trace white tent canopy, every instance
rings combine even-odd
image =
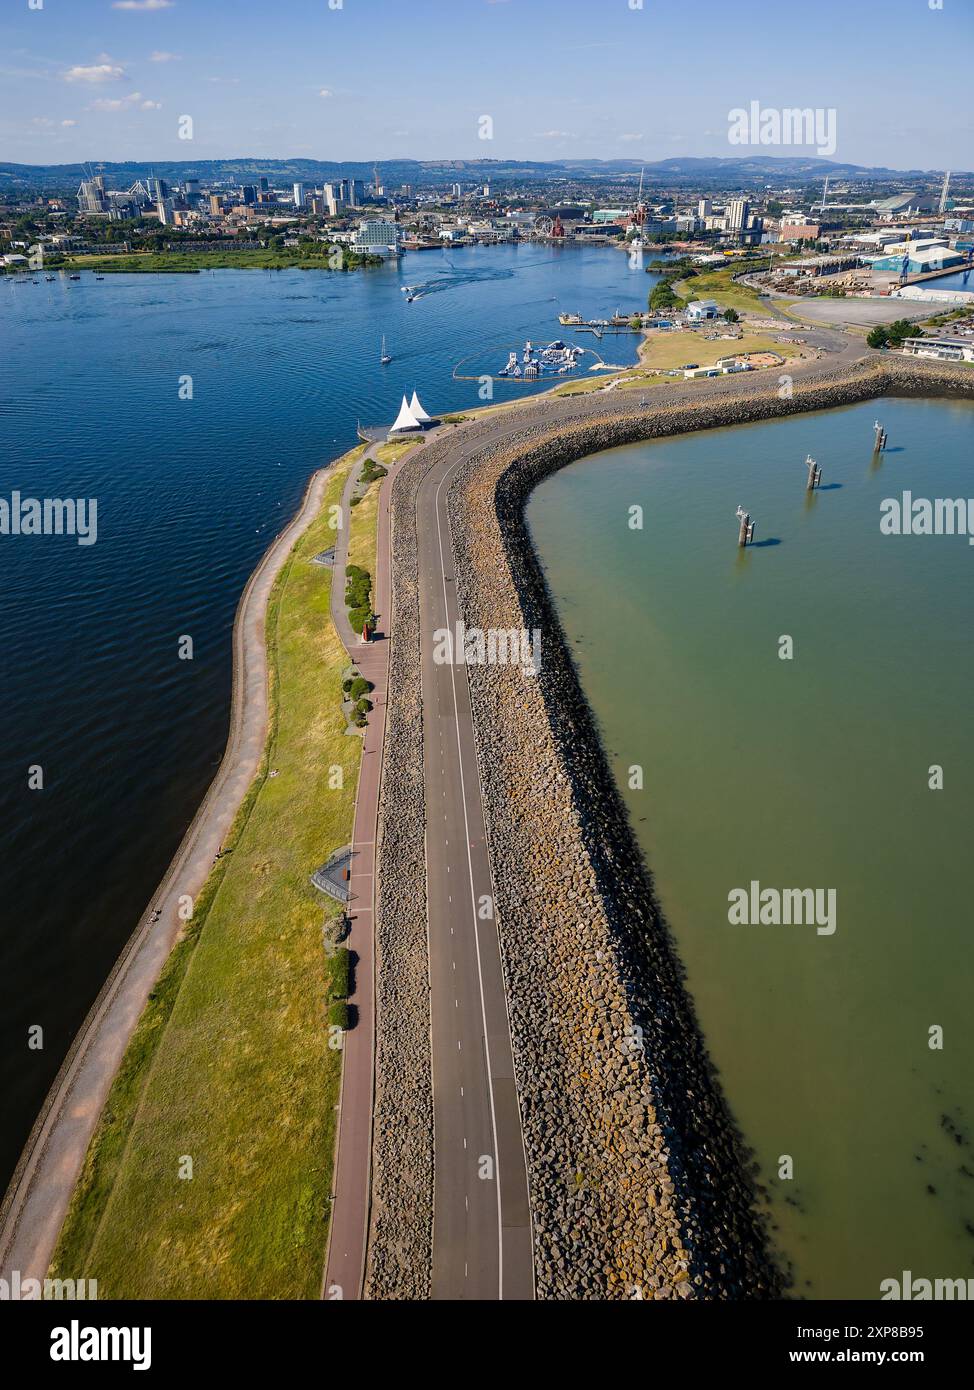
[[[412,415],[421,425],[432,424],[432,418],[424,410],[419,400],[416,390],[414,390],[409,408]]]
[[[400,410],[395,422],[391,428],[390,433],[406,431],[422,430],[422,421],[414,415],[404,393]]]

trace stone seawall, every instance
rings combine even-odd
[[[376,866],[376,1044],[371,1217],[365,1293],[369,1299],[426,1300],[430,1294],[433,1199],[433,1118],[426,910],[425,808],[415,496],[405,472],[393,482],[391,513],[393,621]]]
[[[372,1296],[421,1297],[428,1286],[433,1164],[426,968],[422,750],[416,574],[416,488],[430,466],[469,451],[450,489],[452,540],[463,620],[469,627],[542,629],[543,665],[537,680],[514,667],[468,666],[529,1175],[539,1298],[775,1297],[787,1282],[774,1263],[747,1155],[724,1103],[644,864],[585,701],[524,522],[525,499],[541,479],[574,459],[635,440],[843,405],[887,394],[974,395],[974,371],[879,356],[804,376],[785,399],[758,379],[653,389],[646,407],[624,399],[543,401],[503,418],[484,416],[407,458],[393,488],[395,617],[380,879],[376,1212],[369,1274]]]

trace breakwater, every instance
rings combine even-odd
[[[539,480],[576,458],[636,440],[846,404],[887,394],[973,394],[974,373],[874,355],[796,372],[792,394],[779,397],[774,380],[728,381],[653,390],[652,410],[628,401],[540,401],[502,426],[485,416],[406,462],[394,486],[394,662],[389,717],[408,776],[395,767],[380,851],[380,877],[396,874],[396,887],[380,893],[379,938],[409,945],[390,968],[422,978],[425,938],[416,909],[423,873],[423,845],[413,817],[422,815],[422,737],[415,583],[416,486],[428,467],[462,444],[470,453],[449,494],[461,610],[468,627],[541,627],[545,646],[541,677],[532,683],[511,667],[468,667],[529,1171],[539,1297],[560,1298],[671,1297],[776,1297],[786,1285],[771,1259],[746,1153],[720,1093],[641,854],[628,824],[526,530],[524,502]],[[432,1132],[425,1146],[415,1117],[430,1113],[428,1041],[419,1025],[408,1029],[409,1057],[381,1046],[384,970],[380,960],[378,1069],[390,1064],[406,1089],[391,1085],[376,1114],[376,1129],[388,1137],[376,1181],[387,1229],[373,1228],[373,1291],[395,1297],[418,1284],[402,1246],[390,1246],[389,1236],[420,1217],[408,1254],[420,1258],[432,1195]],[[411,1141],[408,1173],[392,1137],[401,1130]]]

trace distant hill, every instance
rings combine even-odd
[[[379,160],[380,177],[387,188],[396,189],[402,184],[448,186],[454,182],[491,182],[498,186],[521,182],[551,183],[582,178],[596,182],[615,183],[637,177],[642,168],[649,187],[748,186],[757,180],[772,185],[819,180],[827,174],[832,178],[900,184],[920,180],[934,182],[944,171],[897,170],[840,163],[811,156],[740,155],[717,158],[671,158],[644,164],[639,159],[535,161],[475,160]],[[219,160],[162,160],[95,163],[87,167],[103,174],[109,187],[125,187],[152,174],[174,183],[193,176],[208,184],[253,182],[263,174],[276,184],[300,181],[312,183],[352,177],[371,183],[375,165],[364,162],[339,162],[305,159],[267,159],[249,157]],[[0,194],[15,189],[39,191],[73,191],[86,173],[83,164],[40,165],[4,164],[0,166]],[[954,172],[955,181],[973,176]]]

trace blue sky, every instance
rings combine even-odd
[[[728,142],[728,112],[747,106],[835,108],[836,159],[904,168],[974,167],[970,86],[962,74],[974,57],[974,8],[970,0],[820,0],[753,5],[709,0],[512,0],[3,0],[0,12],[0,160],[29,163],[130,159],[303,156],[322,159],[455,158],[660,158],[741,153]],[[193,117],[193,141],[178,138],[179,117]],[[493,122],[492,139],[479,138],[483,115]],[[789,153],[785,147],[766,147],[756,153]]]

